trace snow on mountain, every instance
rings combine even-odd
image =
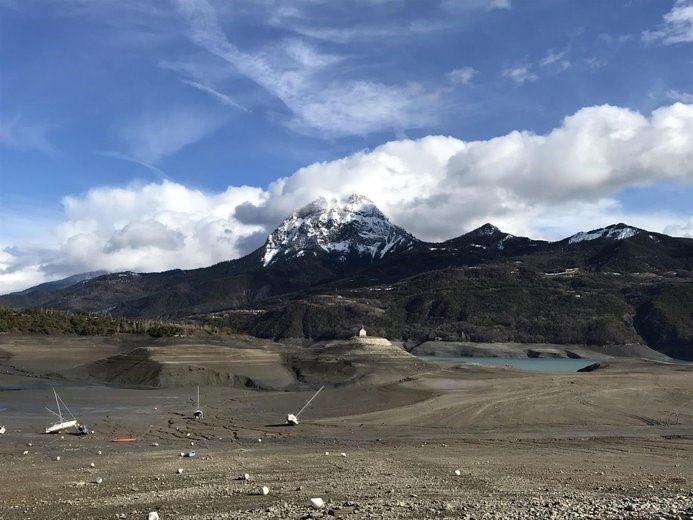
[[[381,258],[390,253],[410,248],[417,240],[403,229],[391,223],[369,198],[357,194],[342,198],[329,200],[322,197],[295,212],[281,223],[277,229],[270,234],[265,245],[265,250],[262,261],[265,267],[279,258],[305,254],[305,250],[317,248],[327,252],[345,254],[356,253],[361,256],[367,255],[373,258]]]
[[[627,226],[623,224],[617,224],[586,232],[580,232],[568,238],[568,243],[572,244],[585,241],[589,241],[601,238],[606,238],[614,240],[622,240],[633,236],[640,232],[641,230]]]

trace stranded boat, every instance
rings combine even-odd
[[[49,411],[58,417],[58,421],[49,426],[45,430],[46,434],[61,432],[69,428],[78,428],[78,423],[76,419],[62,400],[53,387],[54,396],[56,401],[57,412],[54,411],[47,408]],[[60,405],[65,409],[72,419],[68,420],[63,416],[63,412]]]
[[[287,414],[287,424],[291,426],[295,426],[299,424],[298,417],[308,406],[317,396],[323,389],[324,385],[311,397],[311,398],[301,409],[298,413],[294,414]]]

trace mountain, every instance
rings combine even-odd
[[[362,324],[385,336],[414,342],[432,339],[606,344],[643,343],[675,357],[693,358],[693,242],[620,224],[576,234],[554,243],[510,235],[489,224],[442,243],[423,242],[389,221],[369,199],[355,195],[340,199],[319,199],[291,214],[269,235],[264,245],[245,257],[194,270],[176,270],[159,273],[113,273],[70,284],[60,283],[0,297],[0,305],[93,312],[120,317],[223,323],[255,335],[277,339],[302,338],[314,340],[348,336]]]
[[[48,292],[70,287],[78,283],[100,276],[107,274],[107,271],[92,271],[94,272],[89,272],[77,274],[59,280],[43,283],[19,292],[16,294],[24,295],[39,292]]]
[[[285,261],[307,254],[315,254],[319,251],[338,255],[339,261],[346,261],[350,256],[352,260],[365,260],[370,262],[411,248],[418,240],[401,228],[392,224],[368,198],[358,195],[351,195],[341,199],[328,200],[323,197],[296,211],[282,222],[277,229],[270,234],[263,248],[262,262],[264,267],[281,260]]]

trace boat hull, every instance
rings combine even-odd
[[[45,431],[46,434],[55,433],[59,433],[67,429],[72,428],[77,428],[77,420],[72,420],[70,421],[66,421],[54,424],[46,428]]]

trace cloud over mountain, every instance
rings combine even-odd
[[[92,189],[84,195],[64,198],[65,220],[54,227],[54,244],[39,249],[26,244],[7,244],[0,254],[0,292],[16,290],[41,280],[49,273],[65,275],[102,269],[148,271],[203,266],[240,256],[252,250],[287,214],[319,197],[359,193],[370,197],[394,223],[424,240],[441,240],[453,237],[489,221],[512,233],[547,238],[557,238],[620,221],[653,230],[689,235],[691,215],[624,211],[614,197],[621,189],[663,181],[693,183],[693,104],[676,103],[656,110],[648,116],[628,109],[606,105],[583,108],[562,121],[559,126],[543,135],[519,130],[489,140],[467,141],[441,135],[394,141],[329,162],[314,163],[271,183],[268,187],[232,186],[220,193],[203,192],[171,181]]]

